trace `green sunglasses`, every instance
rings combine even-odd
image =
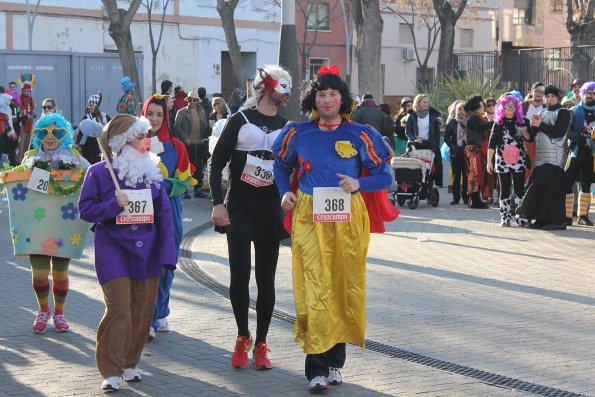
[[[62,141],[68,134],[68,130],[64,128],[56,128],[52,129],[44,128],[36,128],[32,131],[40,141],[44,141],[50,134],[59,141]]]

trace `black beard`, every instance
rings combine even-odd
[[[590,100],[592,101],[585,101],[585,105],[590,107],[591,106],[595,105],[595,100]]]

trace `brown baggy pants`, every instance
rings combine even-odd
[[[151,325],[158,285],[158,277],[149,278],[143,281],[138,281],[125,277],[121,277],[110,280],[102,285],[106,310],[97,330],[96,363],[99,371],[104,379],[113,376],[121,376],[126,368],[135,368],[138,363],[149,334],[149,329]]]

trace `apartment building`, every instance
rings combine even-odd
[[[318,1],[311,4],[306,0],[296,0],[296,28],[299,46],[312,49],[304,55],[298,54],[306,57],[304,77],[316,72],[321,65],[337,64],[342,72],[342,76],[350,82],[353,91],[358,93],[356,40],[352,25],[344,24],[351,19],[349,1],[341,0]],[[415,46],[422,61],[428,50],[427,42],[428,30],[417,14],[413,19],[410,14],[395,8],[394,2],[381,1],[381,12],[384,23],[382,43],[381,68],[384,100],[395,103],[402,97],[412,93],[416,82],[420,77],[419,65],[415,52]],[[498,13],[498,1],[484,0],[482,1],[470,1],[468,13],[458,22],[455,37],[455,51],[491,51],[497,47],[495,17]],[[434,74],[438,51],[439,37],[430,53],[427,73]],[[409,24],[414,24],[412,33]],[[414,36],[418,44],[414,46]]]
[[[558,48],[571,46],[570,37],[566,27],[567,8],[564,0],[501,0],[495,18],[498,28],[497,34],[498,50],[509,50],[529,48]]]

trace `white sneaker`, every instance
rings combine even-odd
[[[148,340],[151,340],[155,339],[156,335],[156,332],[153,326],[150,326],[149,335]]]
[[[166,317],[158,319],[158,324],[157,332],[161,332],[164,333],[169,332],[170,329],[169,328],[168,322]]]
[[[515,218],[517,225],[521,227],[529,226],[531,222],[526,218],[518,215],[516,215]]]
[[[142,376],[139,372],[132,368],[126,368],[122,376],[123,380],[127,382],[138,382],[142,380]]]
[[[115,391],[119,390],[121,382],[122,382],[122,377],[118,376],[113,376],[107,378],[103,380],[101,387],[101,389],[109,392],[110,391]]]
[[[310,392],[316,392],[323,391],[328,389],[328,383],[327,379],[323,376],[318,376],[313,378],[310,382],[309,389]]]
[[[330,367],[329,370],[329,375],[327,379],[330,385],[339,385],[343,383],[341,374],[338,368]]]

